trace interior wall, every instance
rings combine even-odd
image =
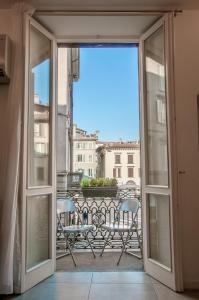
[[[3,165],[4,167],[4,162],[7,160],[9,147],[9,137],[7,131],[7,121],[9,118],[9,107],[8,98],[10,89],[10,85],[4,84],[6,85],[0,85],[0,211],[1,209],[1,205],[3,205],[3,197],[5,189],[5,183],[4,181],[5,177],[4,170]],[[4,10],[0,10],[0,34],[8,34],[12,41],[12,43],[16,42],[15,39],[12,23],[13,19],[13,14],[12,10],[8,9]],[[14,49],[11,50],[14,51]]]
[[[0,10],[0,34],[8,34],[11,40],[11,62],[10,85],[0,85],[0,246],[0,294],[7,294],[13,292],[13,281],[16,289],[18,288],[19,278],[17,271],[19,264],[15,264],[13,269],[14,250],[16,227],[20,223],[16,222],[17,212],[17,193],[19,173],[19,154],[20,150],[21,116],[21,104],[23,96],[23,65],[22,30],[22,14],[19,6],[16,6],[14,9]]]
[[[175,82],[176,104],[176,115],[178,167],[179,197],[179,206],[181,214],[182,253],[183,257],[183,278],[185,288],[199,288],[199,240],[198,236],[199,224],[199,138],[198,123],[197,102],[197,95],[199,95],[199,11],[185,11],[174,19],[174,50]]]

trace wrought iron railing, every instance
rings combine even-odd
[[[95,249],[99,249],[103,247],[104,242],[107,232],[101,228],[101,225],[105,223],[110,223],[114,221],[118,216],[118,208],[122,200],[125,199],[138,198],[140,205],[136,219],[137,224],[141,242],[142,240],[141,211],[141,201],[140,194],[137,188],[127,188],[125,189],[118,189],[117,198],[103,198],[105,197],[87,198],[83,197],[83,195],[80,189],[58,192],[57,197],[60,198],[67,198],[72,196],[74,200],[76,205],[79,218],[74,214],[60,214],[58,221],[58,229],[59,227],[59,222],[65,225],[77,224],[77,223],[81,222],[85,224],[94,224],[94,229],[89,235],[92,245]],[[109,243],[105,249],[117,249],[122,247],[122,240],[120,235],[116,232],[111,234],[111,238]],[[126,224],[130,224],[133,217],[132,213],[126,212],[120,212],[118,222]],[[138,243],[137,236],[132,233],[126,248],[134,249],[138,249]],[[84,239],[80,237],[80,243],[76,243],[76,247],[80,249],[86,249],[88,244],[82,240]],[[57,230],[57,240],[60,241],[63,237],[60,231],[61,230]],[[127,233],[123,235],[125,239]]]

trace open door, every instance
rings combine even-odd
[[[26,21],[25,50],[26,54],[25,61],[25,87],[24,110],[23,162],[23,184],[22,219],[22,267],[21,292],[25,291],[49,276],[55,271],[55,247],[56,243],[55,236],[56,204],[55,206],[56,174],[55,167],[56,161],[55,144],[55,73],[56,47],[54,37],[44,28],[33,19],[27,16]]]
[[[178,291],[182,290],[180,272],[180,251],[178,251],[179,237],[176,224],[177,212],[177,203],[176,187],[177,169],[175,163],[175,128],[172,73],[173,69],[172,64],[172,32],[171,28],[172,22],[172,15],[167,14],[155,24],[141,37],[140,44],[140,71],[141,93],[141,117],[142,139],[141,143],[142,163],[142,183],[143,217],[144,265],[146,272],[162,283],[173,289]]]

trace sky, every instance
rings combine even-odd
[[[41,103],[45,105],[48,105],[49,103],[49,79],[50,63],[49,59],[47,59],[45,60],[34,68],[33,67],[32,72],[35,74],[34,79],[34,85],[35,95],[36,93],[39,97]]]
[[[80,78],[78,82],[73,83],[74,121],[78,127],[83,129],[90,133],[99,130],[99,139],[104,141],[131,140],[135,140],[139,139],[139,119],[138,76],[138,49],[135,47],[126,47],[122,48],[117,47],[113,48],[80,48]],[[49,100],[49,59],[47,59],[32,70],[35,74],[35,80],[34,85],[35,93],[39,95],[40,103],[48,106]]]
[[[120,140],[135,140],[139,139],[139,120],[138,79],[138,49],[134,47],[123,48],[80,48],[80,77],[79,81],[73,84],[74,120],[78,127],[88,131],[89,133],[100,130],[99,139],[104,141],[109,140],[113,141]]]

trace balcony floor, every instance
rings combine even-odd
[[[77,263],[78,267],[74,267],[71,256],[69,255],[65,256],[61,258],[57,259],[57,271],[66,271],[73,272],[71,271],[80,272],[102,272],[100,271],[106,272],[129,271],[143,271],[143,264],[142,260],[135,257],[129,254],[124,253],[120,263],[117,267],[117,261],[121,252],[106,251],[102,257],[99,256],[100,252],[96,252],[96,258],[94,259],[90,251],[84,252],[79,251],[74,253]]]

